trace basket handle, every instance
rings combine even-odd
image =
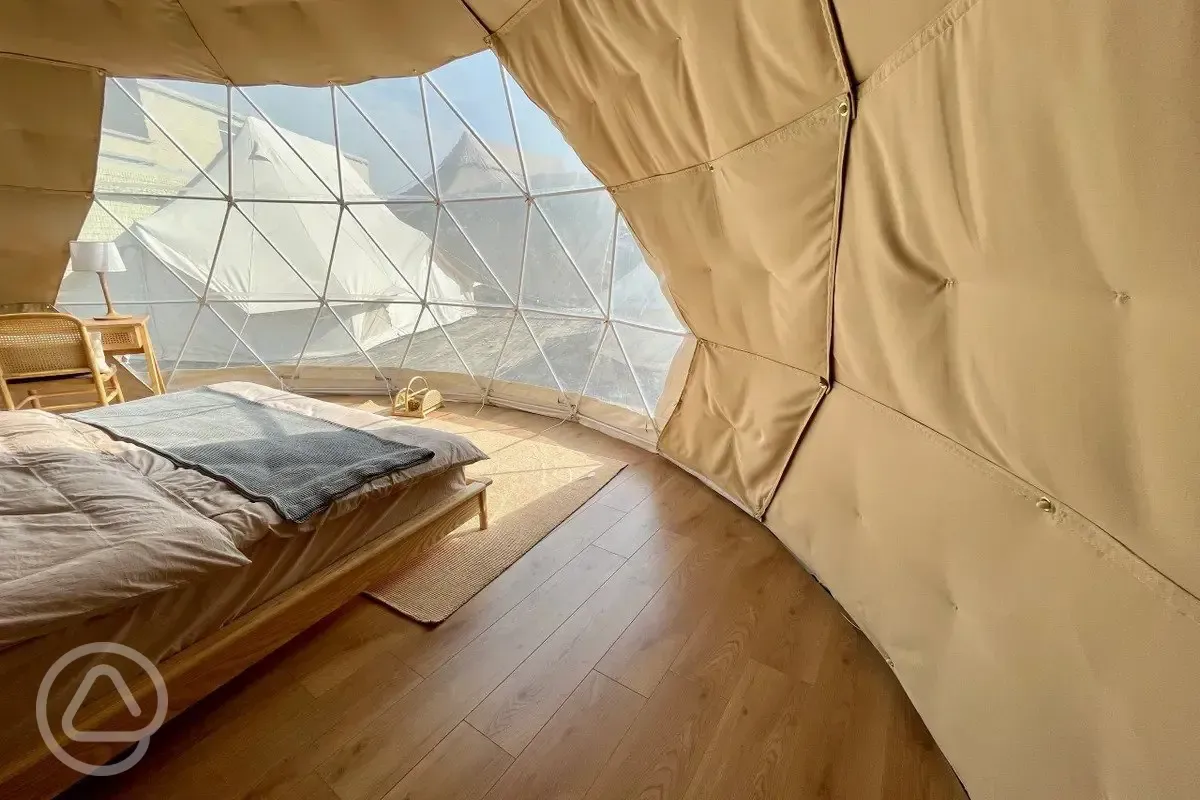
[[[412,378],[408,383],[406,390],[409,396],[415,395],[417,391],[427,391],[429,387],[428,381],[423,376],[417,375]],[[414,389],[413,386],[419,380],[423,385],[423,389],[419,390]]]

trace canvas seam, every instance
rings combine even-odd
[[[67,189],[43,187],[34,187],[11,184],[0,184],[0,191],[14,191],[33,192],[42,194],[72,196],[82,196],[90,199],[94,193],[94,188],[82,189]]]
[[[763,507],[760,519],[764,519],[795,456],[818,408],[829,391],[833,368],[833,320],[837,259],[841,229],[841,219],[844,197],[845,167],[855,103],[852,88],[852,81],[846,61],[843,42],[830,0],[822,0],[821,7],[829,40],[845,90],[839,103],[839,140],[828,242],[827,288],[825,346],[825,376],[820,379],[820,392],[797,431],[795,439]],[[846,102],[846,113],[840,114],[841,102]]]
[[[904,64],[926,47],[932,44],[952,29],[981,0],[955,0],[949,4],[930,22],[890,56],[869,76],[859,85],[858,94],[860,99],[882,84]]]
[[[838,382],[838,386],[845,388],[880,415],[898,420],[991,482],[1027,500],[1035,501],[1044,497],[1055,499],[1054,520],[1068,525],[1103,558],[1117,564],[1120,557],[1132,563],[1123,566],[1139,582],[1183,616],[1200,625],[1200,598],[1168,576],[1107,530],[1056,496],[960,443],[897,409],[847,384]]]
[[[816,413],[818,408],[830,390],[829,382],[820,378],[818,394],[797,429],[795,438],[782,465],[770,491],[767,496],[757,517],[761,521],[765,521],[765,517],[770,508],[784,478]]]
[[[36,56],[12,51],[0,50],[0,58],[4,58],[48,65],[55,67],[87,72],[99,73],[102,77],[107,74],[106,70],[91,64],[72,62],[41,56]]]
[[[822,0],[820,4],[830,45],[843,86],[845,92],[852,94],[853,81],[850,71],[843,38],[836,17],[836,13],[832,5],[832,0]]]
[[[841,231],[841,220],[844,203],[846,164],[849,141],[852,113],[848,112],[842,119],[834,189],[833,210],[829,234],[829,251],[827,273],[827,292],[825,346],[825,378],[832,381],[833,369],[834,304],[835,300],[837,264]]]
[[[774,360],[767,357],[706,340],[697,339],[697,343],[680,398],[668,421],[663,427],[659,442],[659,453],[709,486],[759,521],[764,518],[803,435],[822,400],[829,390],[829,383],[819,375]],[[661,443],[666,437],[668,428],[675,419],[693,384],[693,373],[699,358],[699,352],[702,346],[723,348],[800,372],[818,381],[818,393],[805,417],[797,427],[795,438],[772,481],[771,486],[761,502],[754,503],[734,498],[729,492],[704,475],[697,467],[689,465],[685,460],[662,450]]]
[[[490,38],[491,40],[492,31],[479,14],[467,0],[460,0],[461,4],[467,12],[475,21],[479,27],[485,34],[485,49],[491,45]]]
[[[212,62],[217,68],[221,76],[228,82],[233,83],[228,71],[216,56],[208,45],[206,41],[199,31],[194,21],[186,9],[183,4],[183,0],[173,0],[172,4],[178,8],[199,42],[212,60]]]
[[[494,37],[500,37],[509,34],[514,27],[535,10],[544,4],[548,0],[529,0],[515,12],[500,26],[496,30],[492,35]]]
[[[779,360],[763,354],[753,352],[739,347],[714,340],[706,339],[705,341],[712,345],[717,346],[734,351],[760,359],[803,373],[817,379],[822,380],[826,379],[822,375],[809,369],[785,362]]]
[[[645,184],[664,181],[680,177],[692,172],[697,172],[709,169],[711,165],[728,158],[737,156],[745,152],[750,152],[773,143],[768,141],[775,137],[782,140],[789,134],[816,128],[829,117],[836,114],[836,107],[844,95],[840,93],[819,106],[792,120],[752,140],[708,160],[667,172],[643,177],[609,186],[610,191],[615,194],[640,187]]]

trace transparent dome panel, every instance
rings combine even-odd
[[[178,81],[108,79],[95,201],[79,235],[84,240],[116,242],[127,269],[111,277],[114,299],[126,312],[148,314],[155,346],[173,388],[213,382],[233,373],[301,390],[380,391],[425,372],[462,399],[490,398],[559,414],[579,412],[601,423],[637,419],[626,431],[644,439],[657,423],[654,416],[686,332],[614,200],[489,50],[421,75],[332,87],[224,86]],[[96,277],[67,271],[58,299],[64,308],[89,317],[104,309]]]

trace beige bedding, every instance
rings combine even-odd
[[[163,541],[180,548],[191,534],[191,547],[204,549],[207,560],[168,586],[162,586],[165,574],[183,575],[179,564],[164,565],[161,551],[130,560],[147,568],[140,581],[110,580],[102,609],[89,611],[81,596],[42,585],[41,615],[0,651],[0,720],[0,755],[21,752],[39,742],[32,707],[43,675],[59,657],[80,644],[108,641],[129,645],[154,662],[160,662],[469,485],[461,467],[484,456],[467,439],[251,384],[235,383],[214,387],[386,436],[402,435],[434,451],[434,458],[415,468],[374,480],[302,526],[282,520],[267,503],[250,501],[220,483],[136,446],[116,441],[81,423],[38,412],[0,412],[0,443],[28,454],[66,441],[82,456],[100,462],[142,493],[167,492],[160,507],[180,516],[162,517],[175,527],[158,533],[138,527],[137,517],[146,510],[132,493],[126,506],[113,505],[111,487],[102,493],[114,518],[104,520],[105,530],[135,525],[142,550]],[[0,529],[0,575],[19,573],[41,574],[50,559],[44,551],[56,528],[46,525],[41,549],[37,537],[23,532],[18,518]],[[62,672],[49,693],[49,720],[60,719],[83,675],[101,659],[135,680],[138,669],[125,659],[100,656],[77,660]],[[114,556],[85,541],[78,565],[111,564]],[[10,632],[21,630],[14,610],[4,611],[4,588],[0,584],[0,618],[9,617]],[[30,506],[0,487],[0,494],[22,509]],[[98,582],[100,577],[82,568],[78,580]],[[73,517],[68,531],[82,530],[85,522]],[[78,511],[89,524],[96,524],[83,505]],[[52,624],[47,622],[46,609],[57,611]]]
[[[466,487],[469,483],[459,466],[366,501],[347,514],[322,522],[312,533],[303,535],[279,535],[283,530],[261,538],[246,551],[251,563],[243,568],[154,595],[99,617],[83,620],[0,651],[0,721],[0,758],[38,745],[33,705],[41,679],[56,659],[81,643],[108,641],[129,645],[157,664],[313,574]],[[88,670],[97,663],[108,663],[132,681],[138,677],[137,667],[124,658],[99,656],[81,659],[68,666],[54,682],[48,697],[48,719],[59,720]],[[106,697],[95,690],[88,700],[94,702]]]
[[[419,480],[480,459],[484,455],[466,439],[252,384],[226,383],[213,387],[267,404],[371,431],[384,438],[397,438],[432,450],[434,457],[411,468],[380,477],[334,503],[326,512],[300,526],[285,522],[268,503],[249,500],[226,485],[133,444],[119,442],[83,423],[37,410],[0,414],[0,646],[14,644],[180,585],[220,575],[223,581],[249,563],[245,553],[270,532],[278,536],[312,535],[323,523],[346,516],[363,504],[391,494]]]

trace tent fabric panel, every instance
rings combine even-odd
[[[276,83],[286,76],[288,84],[350,83],[376,77],[391,77],[419,74],[454,59],[483,49],[486,32],[461,0],[321,0],[299,3],[288,0],[270,0],[249,3],[243,0],[179,0],[203,41],[219,62],[225,76],[238,85]]]
[[[1124,797],[1189,798],[1199,784],[1200,699],[1194,668],[1200,660],[1200,604],[1072,509],[936,433],[842,386],[835,385],[817,412],[767,514],[765,522],[832,592],[884,655],[974,800]]]
[[[904,0],[891,0],[881,3],[870,0],[832,0],[834,11],[849,62],[848,67],[857,84],[867,80],[874,71],[913,37],[921,33],[929,21],[937,17],[945,7],[957,7],[966,3],[973,4],[976,0]]]
[[[117,75],[189,79],[240,84],[279,83],[314,85],[357,82],[375,77],[419,74],[485,47],[487,32],[461,0],[267,0],[118,0],[101,3],[80,3],[69,0],[13,0],[0,9],[0,51],[89,66]]]
[[[5,304],[54,303],[69,254],[68,243],[76,237],[87,216],[91,201],[89,194],[73,192],[53,192],[0,186],[0,302]]]
[[[762,518],[797,442],[827,385],[818,377],[755,355],[699,340],[679,403],[662,433],[658,447],[664,455],[708,482],[753,516]]]
[[[491,39],[498,53],[532,99],[549,112],[581,158],[606,185],[613,186],[682,169],[717,158],[799,118],[848,89],[832,41],[823,0],[805,0],[795,3],[766,3],[744,0],[691,3],[638,0],[617,4],[602,0],[566,0],[530,3]]]
[[[706,165],[616,188],[614,197],[635,230],[650,264],[663,275],[681,317],[697,337],[758,354],[822,376],[827,375],[831,249],[838,192],[840,156],[846,131],[845,100],[836,99],[798,121]]]
[[[216,81],[223,79],[223,72],[203,43],[177,0],[118,0],[114,2],[78,2],[74,0],[6,0],[0,9],[0,51],[23,54],[64,63],[85,65],[117,75],[171,77]]]
[[[94,70],[13,57],[0,58],[0,107],[4,114],[0,127],[0,185],[36,189],[82,192],[91,191],[95,177],[104,87],[103,77]]]
[[[489,31],[496,31],[500,29],[529,3],[539,0],[464,0],[466,3],[487,27]]]
[[[1195,352],[1200,284],[1194,245],[1200,210],[1200,152],[1194,147],[1200,101],[1164,83],[1163,76],[1194,72],[1195,44],[1178,30],[1195,9],[1185,0],[1171,0],[1150,15],[1125,2],[1019,3],[960,3],[930,29],[935,35],[880,74],[861,99],[850,149],[834,317],[835,379],[927,425],[1066,502],[1193,592],[1200,593],[1200,561],[1195,535],[1200,503],[1194,484],[1200,456],[1186,431],[1200,430],[1200,377]],[[1146,49],[1147,25],[1155,28],[1156,47]]]

